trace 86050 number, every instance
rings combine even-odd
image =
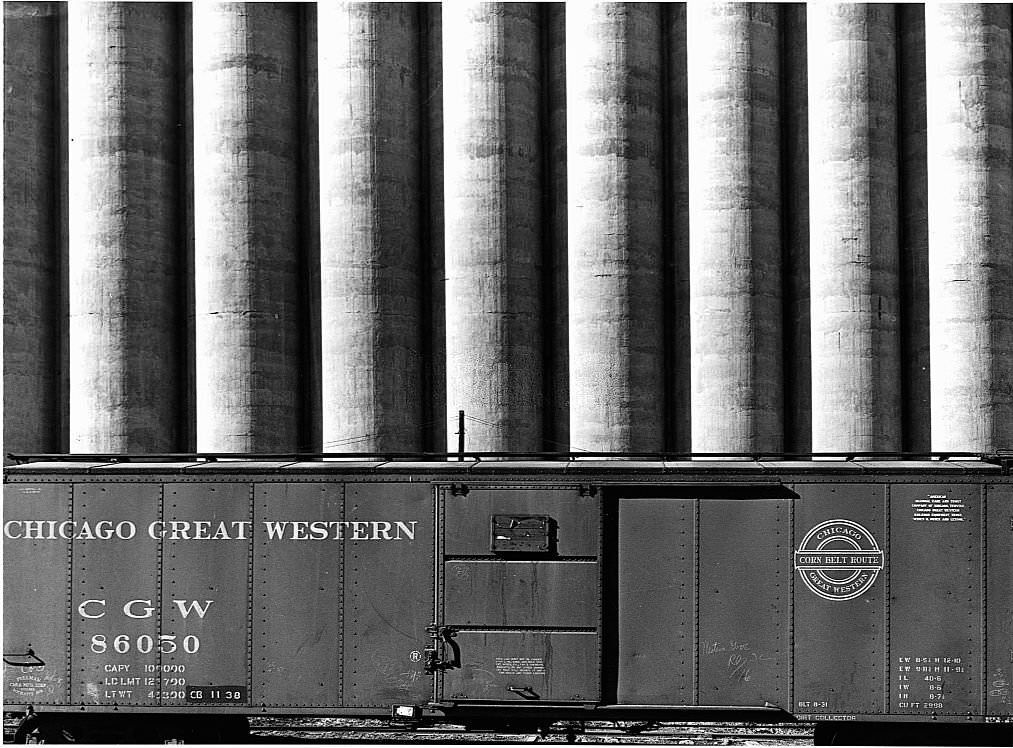
[[[180,641],[177,635],[159,635],[157,638],[146,634],[133,638],[128,635],[119,635],[114,637],[110,643],[106,635],[97,634],[92,636],[90,645],[91,651],[97,654],[103,654],[109,651],[124,654],[135,651],[141,654],[148,654],[156,651],[162,654],[170,654],[180,651],[187,654],[196,654],[200,648],[200,639],[194,635],[186,635]]]

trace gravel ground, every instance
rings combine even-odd
[[[592,722],[568,737],[565,723],[556,724],[550,733],[543,735],[491,732],[466,731],[459,726],[449,725],[413,730],[394,728],[380,720],[313,717],[252,717],[249,744],[333,744],[376,743],[399,744],[417,743],[440,744],[505,744],[542,743],[619,744],[634,745],[807,746],[813,744],[813,727],[806,724],[776,725],[757,725],[734,723],[665,723],[647,728],[638,734],[623,733],[617,727],[634,728],[642,725],[627,723]],[[4,726],[4,743],[11,743],[18,720],[5,713]]]
[[[383,723],[341,719],[311,718],[285,720],[289,728],[282,730],[274,729],[282,720],[266,718],[252,718],[251,723],[251,742],[279,742],[404,743],[515,744],[536,742],[559,743],[651,745],[748,745],[807,746],[813,744],[813,726],[806,724],[780,725],[776,726],[730,723],[665,723],[637,734],[623,734],[614,723],[596,722],[588,724],[584,732],[576,731],[572,741],[568,740],[564,724],[559,724],[547,735],[465,731],[452,726],[403,732],[384,729]],[[623,726],[634,726],[634,723],[619,723]]]

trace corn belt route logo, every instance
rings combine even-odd
[[[884,566],[884,554],[869,531],[860,524],[845,519],[834,519],[816,525],[806,534],[794,556],[794,565],[806,586],[819,597],[832,601],[849,600],[859,597],[870,589]]]

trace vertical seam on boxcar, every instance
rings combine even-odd
[[[66,683],[65,704],[73,704],[73,620],[71,611],[73,610],[73,574],[74,570],[73,555],[74,542],[67,540],[67,547],[67,604],[65,608],[66,614]],[[74,520],[74,505],[75,483],[69,484],[67,513],[69,522]]]
[[[788,700],[789,710],[793,714],[796,707],[794,685],[795,649],[794,629],[795,611],[795,580],[793,564],[793,554],[795,547],[795,500],[789,500],[788,509],[789,518],[788,539],[788,552],[786,560],[789,577],[788,592],[788,623],[789,627],[788,638],[788,660],[789,696]],[[794,493],[794,484],[790,484],[789,488]]]
[[[163,603],[163,582],[164,578],[163,563],[163,554],[164,542],[157,542],[155,551],[156,557],[156,602],[157,618],[156,623],[157,641],[162,642],[161,636],[163,629],[162,607]],[[164,675],[162,666],[163,662],[162,646],[158,646],[157,651],[157,693],[158,697],[155,701],[160,707],[162,704]],[[165,485],[164,481],[160,481],[159,486],[158,509],[158,520],[163,523],[158,526],[164,528],[164,495]]]
[[[258,669],[259,679],[259,686],[261,690],[262,702],[266,703],[266,696],[268,692],[266,679],[267,671],[266,658],[262,655],[258,665],[254,665],[255,660],[250,661],[251,678],[254,667]],[[261,588],[258,594],[251,588],[251,613],[253,605],[252,601],[254,597],[262,597],[261,608],[261,619],[262,624],[269,613],[267,603],[266,574],[257,587]],[[255,559],[259,556],[266,567],[267,559],[266,542],[263,546],[263,550],[258,550],[262,547],[257,544],[255,531],[251,531],[250,546]],[[261,638],[266,638],[267,625],[263,624]],[[251,514],[249,518],[251,528],[255,528],[254,518]],[[262,640],[259,647],[263,653],[266,647]],[[251,627],[256,619],[251,614]],[[253,511],[256,512],[256,496]],[[252,691],[249,695],[252,703]]]
[[[891,525],[891,515],[890,510],[892,495],[891,490],[892,484],[884,483],[881,498],[883,502],[884,528],[884,548],[886,571],[884,575],[884,669],[883,708],[885,714],[891,714],[892,684],[890,676],[891,668],[890,602],[890,586],[892,574],[892,567],[890,555]]]
[[[253,680],[254,656],[254,644],[253,640],[254,622],[254,571],[256,547],[252,539],[248,546],[247,561],[247,582],[246,586],[247,608],[247,622],[246,641],[247,656],[246,679],[248,702],[253,707],[254,699]],[[255,519],[255,483],[249,482],[248,509],[252,528]],[[263,702],[264,693],[258,694]]]
[[[693,500],[694,516],[694,599],[693,648],[693,705],[699,705],[700,701],[699,686],[699,633],[700,599],[699,589],[700,571],[700,537],[699,533],[700,519],[700,501],[697,497]]]
[[[439,626],[444,624],[445,613],[443,596],[444,586],[444,563],[443,559],[445,550],[444,536],[445,520],[445,500],[446,488],[442,486],[437,489],[437,499],[435,512],[434,575],[434,584],[435,623]],[[434,674],[434,700],[438,701],[443,696],[444,682],[444,671],[438,668]],[[442,656],[442,652],[437,651],[437,657]],[[434,647],[438,646],[434,640]]]
[[[344,634],[345,618],[344,614],[346,581],[345,574],[345,544],[343,542],[338,544],[337,552],[338,556],[338,609],[337,613],[338,619],[337,633],[338,639],[338,658],[339,674],[337,679],[337,702],[339,706],[345,706],[345,691],[344,686],[345,670],[345,638]],[[339,490],[338,513],[338,521],[345,521],[346,482],[337,483]]]
[[[597,685],[596,700],[601,702],[604,696],[602,667],[604,659],[603,655],[604,611],[603,599],[604,593],[604,536],[605,514],[605,502],[603,496],[603,491],[599,490],[595,493],[598,505],[598,536],[597,559],[598,592],[596,600],[597,613],[596,618],[597,625],[596,642],[597,665],[596,670]]]
[[[980,714],[984,716],[987,712],[988,672],[988,578],[987,549],[988,539],[987,512],[988,486],[983,480],[979,487],[980,497],[979,520],[980,544],[980,595],[981,603],[979,612],[981,637],[980,641],[981,653],[979,669],[980,673]]]
[[[439,579],[441,562],[440,555],[440,503],[442,492],[439,483],[433,482],[433,555],[432,560],[433,564],[432,585],[431,589],[433,606],[433,625],[440,626],[440,588]],[[430,699],[434,703],[440,700],[437,687],[438,675],[434,672]],[[430,646],[436,647],[435,640]]]

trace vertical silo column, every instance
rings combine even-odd
[[[3,196],[3,299],[4,321],[3,344],[3,441],[5,452],[57,452],[62,450],[60,377],[61,369],[60,219],[58,197],[60,165],[58,154],[60,103],[57,68],[58,18],[57,3],[5,2],[3,8],[4,89]]]
[[[422,449],[422,413],[420,205],[421,199],[419,90],[419,7],[400,3],[323,3],[318,6],[320,104],[321,261],[323,440],[326,451],[417,451]]]
[[[666,292],[665,296],[666,352],[666,409],[667,425],[666,451],[691,452],[691,416],[690,289],[689,155],[690,151],[688,109],[687,7],[685,3],[665,3],[663,7],[664,81],[667,113],[664,128],[666,163],[664,191],[666,204],[665,229]]]
[[[894,8],[890,4],[809,4],[808,9],[808,45],[811,266],[813,451],[884,451],[901,449],[898,210],[898,177]]]
[[[424,264],[428,293],[424,300],[425,382],[424,406],[425,448],[429,451],[442,451],[446,448],[448,427],[446,415],[446,332],[444,258],[443,110],[442,15],[441,3],[431,2],[420,5],[419,12],[423,29],[421,37],[424,77],[422,116],[424,127],[422,139],[424,192],[423,218]]]
[[[242,452],[292,450],[298,446],[299,390],[298,268],[299,264],[299,90],[297,49],[299,8],[297,4],[194,2],[193,40],[194,69],[196,384],[197,449],[203,451]]]
[[[570,444],[574,451],[635,451],[663,449],[665,429],[662,218],[662,147],[661,8],[652,3],[568,4],[566,11],[568,261],[570,352]]]
[[[545,174],[548,203],[546,218],[547,263],[545,269],[546,286],[543,290],[546,301],[544,312],[546,324],[545,356],[547,407],[545,430],[547,451],[567,451],[569,447],[569,356],[567,252],[567,194],[566,19],[567,10],[564,3],[546,3],[544,8],[547,42],[544,62],[546,86],[545,98],[547,131],[545,143],[547,169]]]
[[[443,9],[445,235],[446,249],[446,327],[448,448],[457,449],[457,411],[466,411],[466,447],[473,450],[512,451],[537,450],[542,446],[543,391],[541,319],[542,213],[539,8],[525,3],[447,3]]]
[[[178,137],[177,8],[174,4],[124,3],[70,3],[68,23],[69,242],[70,450],[81,452],[173,451],[177,445],[180,314],[178,267],[180,258],[177,159]]]
[[[783,443],[783,408],[781,306],[781,264],[779,7],[770,4],[728,3],[688,4],[688,77],[690,152],[690,307],[692,354],[692,443],[694,452],[780,451]]]
[[[782,166],[783,253],[785,420],[784,451],[798,453],[811,452],[811,376],[809,206],[808,115],[806,5],[792,2],[782,7]]]
[[[1013,443],[1013,203],[1011,196],[1011,20],[1008,4],[926,4],[928,188],[932,449],[939,451],[1009,449]]]
[[[900,183],[900,248],[903,425],[903,451],[928,451],[931,447],[929,278],[928,255],[928,187],[926,141],[926,80],[925,5],[898,3],[897,7],[898,59],[898,115]]]
[[[299,443],[303,449],[320,450],[322,443],[322,349],[323,337],[321,327],[321,213],[320,132],[318,3],[302,2],[299,6],[299,63],[301,67],[301,97],[299,113],[301,119],[300,208],[301,268],[298,279],[301,297],[300,376],[302,412]]]

